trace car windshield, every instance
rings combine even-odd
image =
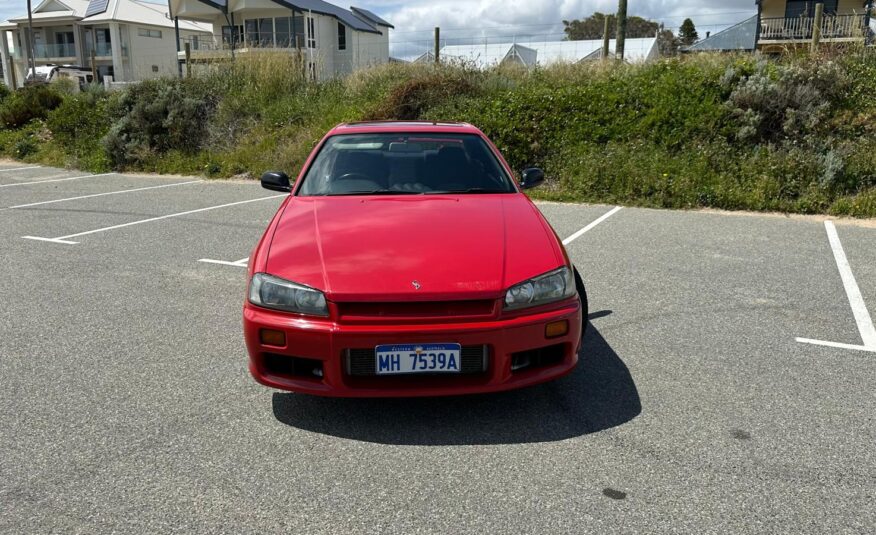
[[[465,134],[424,133],[416,134],[381,133],[377,134],[349,134],[333,136],[327,140],[304,177],[298,196],[435,194],[446,193],[512,193],[516,191],[510,178],[487,143],[479,135]]]

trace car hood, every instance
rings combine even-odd
[[[522,194],[452,195],[365,197],[293,197],[288,200],[272,239],[266,267],[268,273],[325,291],[331,301],[406,301],[498,298],[509,286],[556,268],[565,262],[565,255],[555,234],[532,203]]]

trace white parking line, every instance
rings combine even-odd
[[[876,328],[873,323],[842,246],[834,224],[830,221],[826,221],[825,226],[837,266],[863,343],[862,346],[802,338],[796,338],[797,342],[840,348],[872,352],[876,353]]]
[[[6,172],[17,171],[42,168],[40,167],[42,166],[31,166],[27,167],[12,168],[6,169],[0,169],[0,172]]]
[[[248,264],[249,256],[240,260],[233,262],[219,260],[209,259],[201,259],[197,261],[199,262],[223,265],[241,268],[247,268]]]
[[[619,206],[614,208],[608,212],[586,226],[562,241],[563,245],[567,245],[595,227],[607,219],[614,214],[623,208]]]
[[[54,182],[68,181],[82,179],[99,177],[111,175],[116,173],[104,173],[102,174],[96,174],[62,178],[26,182],[22,182],[11,184],[0,185],[0,188],[8,187],[23,186],[35,184],[40,184]]]
[[[289,196],[286,194],[282,194],[273,196],[263,197],[193,210],[145,219],[117,225],[87,231],[55,238],[50,238],[30,236],[21,236],[25,239],[67,244],[76,244],[80,242],[70,241],[69,238],[73,238],[93,234],[127,227],[186,215],[197,213],[238,205]]]
[[[129,193],[148,190],[172,187],[202,182],[202,180],[191,181],[168,184],[146,187],[93,194],[69,198],[60,199],[17,205],[4,208],[0,208],[0,211],[6,210],[23,208],[43,205],[78,200],[97,197]]]

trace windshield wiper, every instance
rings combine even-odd
[[[493,189],[481,188],[470,188],[465,190],[430,191],[425,193],[430,195],[443,194],[485,194],[506,193],[510,193],[506,190]]]
[[[419,195],[424,194],[421,192],[385,189],[381,189],[377,190],[372,190],[354,191],[335,193],[329,193],[325,196],[343,196],[366,195]]]

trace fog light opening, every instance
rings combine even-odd
[[[560,320],[562,321],[557,321],[547,324],[545,328],[545,337],[548,339],[564,336],[569,333],[569,324],[568,320]]]
[[[271,329],[260,329],[260,342],[264,345],[283,347],[286,345],[286,339],[285,332]]]
[[[531,365],[531,359],[529,354],[522,353],[512,355],[511,371],[517,371],[523,369]]]

